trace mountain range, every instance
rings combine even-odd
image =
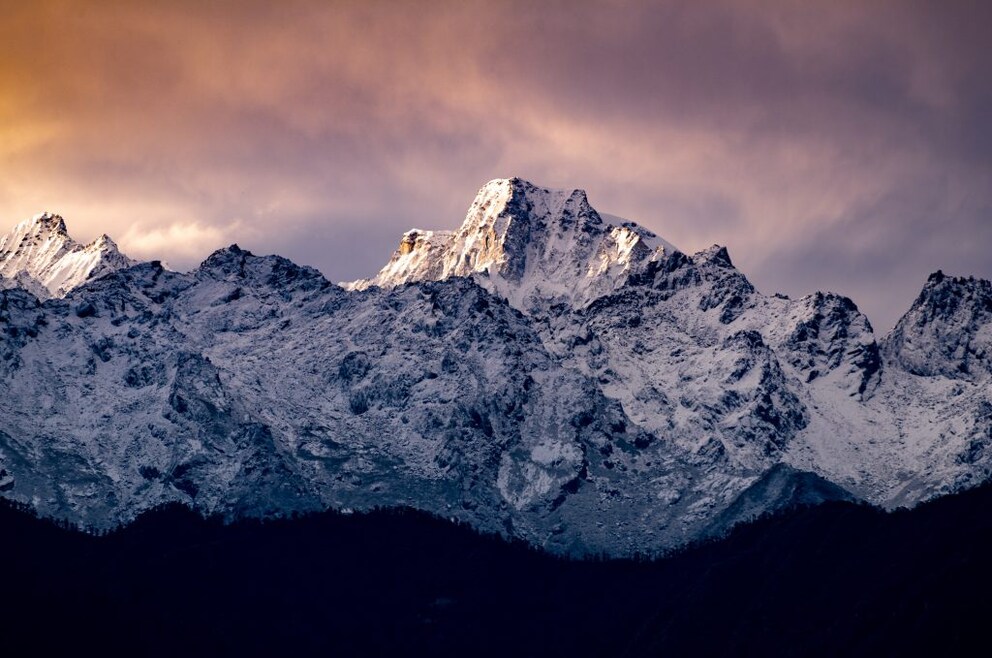
[[[987,480],[992,462],[992,283],[935,272],[892,332],[879,337],[851,299],[820,291],[800,299],[760,293],[734,266],[726,248],[717,246],[689,255],[635,223],[595,211],[582,190],[549,190],[516,178],[486,183],[457,231],[411,230],[376,277],[340,285],[278,256],[256,256],[234,245],[216,252],[188,274],[128,259],[106,235],[84,247],[70,238],[60,216],[39,214],[0,239],[0,493],[41,513],[97,530],[127,523],[145,511],[173,501],[232,519],[313,511],[408,506],[519,539],[556,553],[623,555],[653,553],[723,533],[740,522],[798,504],[858,499],[890,510],[963,490]]]

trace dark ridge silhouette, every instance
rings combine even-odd
[[[80,655],[189,656],[205,655],[460,656],[965,655],[984,645],[992,571],[988,558],[992,544],[992,488],[986,486],[910,510],[886,514],[866,506],[837,502],[793,511],[737,528],[727,537],[660,560],[566,560],[412,510],[384,510],[348,516],[330,512],[297,518],[224,524],[178,507],[159,508],[118,531],[96,538],[36,517],[9,503],[0,504],[0,647],[4,655]]]

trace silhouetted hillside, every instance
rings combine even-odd
[[[982,646],[989,612],[992,489],[987,487],[937,501],[913,511],[885,514],[867,507],[839,502],[797,511],[740,528],[727,539],[654,562],[563,560],[413,511],[384,511],[349,516],[327,513],[294,519],[224,525],[176,507],[149,513],[129,527],[99,538],[64,529],[7,505],[0,507],[0,599],[3,610],[0,637],[6,655],[100,654],[166,656],[213,655],[505,655],[510,656],[845,655],[967,654],[969,647]]]

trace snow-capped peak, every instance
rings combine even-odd
[[[413,281],[438,280],[456,276],[484,275],[496,290],[518,308],[527,309],[538,302],[559,301],[582,305],[619,287],[641,265],[677,251],[674,246],[633,222],[598,213],[589,203],[586,193],[579,189],[565,190],[544,188],[518,178],[491,180],[480,189],[460,228],[453,232],[412,230],[405,234],[389,262],[374,278],[346,284],[349,288],[392,287]]]
[[[10,280],[38,295],[60,297],[89,279],[132,265],[134,261],[122,254],[112,239],[105,234],[86,245],[76,242],[68,233],[64,219],[56,214],[44,212],[18,224],[8,233],[0,237],[0,276]]]
[[[930,275],[920,294],[910,309],[900,320],[885,340],[885,350],[888,356],[908,371],[918,375],[931,376],[940,375],[954,379],[981,379],[992,375],[992,282],[972,277],[952,277],[938,271]]]
[[[701,251],[694,255],[694,259],[729,267],[734,267],[726,247],[718,244],[714,244],[708,248]]]
[[[26,230],[31,231],[37,235],[46,234],[55,234],[64,236],[68,235],[64,219],[59,215],[46,211],[35,215],[29,220],[22,222],[18,226],[24,226]]]

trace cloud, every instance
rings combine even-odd
[[[798,294],[833,285],[855,298],[879,326],[891,325],[907,282],[921,282],[939,257],[942,266],[992,277],[988,226],[992,197],[992,88],[986,27],[992,16],[988,3],[689,1],[455,2],[184,2],[4,3],[0,37],[0,217],[11,224],[44,208],[60,212],[82,239],[108,231],[138,255],[189,266],[229,241],[319,267],[333,281],[374,273],[408,226],[456,227],[479,185],[494,177],[519,175],[549,186],[584,187],[597,207],[644,223],[687,250],[723,242],[760,287]]]
[[[236,223],[223,227],[204,225],[191,221],[150,228],[140,228],[132,226],[120,239],[120,245],[124,251],[133,257],[147,260],[158,259],[163,252],[172,254],[185,264],[207,252],[235,243],[240,223]]]

